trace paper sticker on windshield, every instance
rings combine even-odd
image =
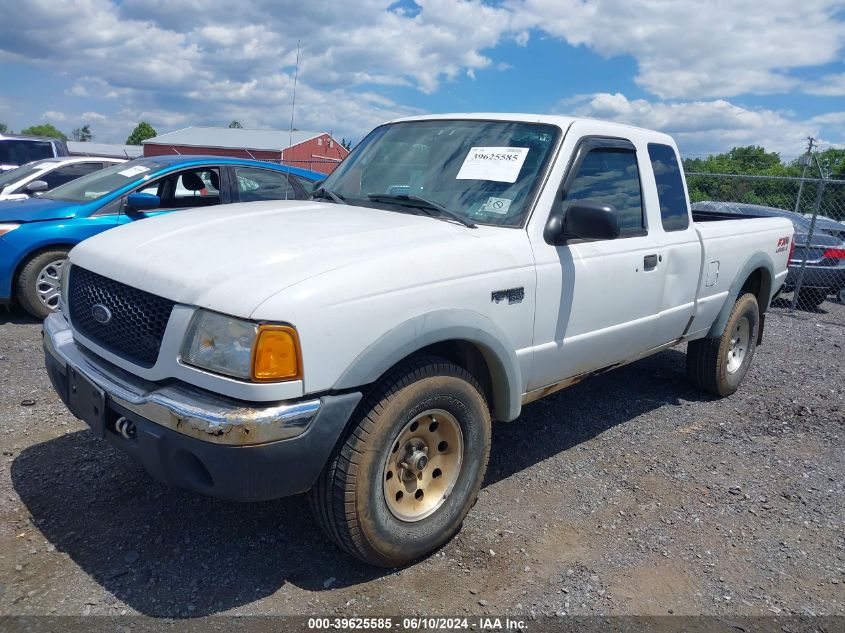
[[[497,214],[505,215],[508,211],[512,201],[506,198],[489,197],[487,201],[480,209],[480,211]]]
[[[145,172],[149,171],[149,168],[141,165],[137,165],[119,172],[118,173],[126,177],[131,177],[136,176]]]
[[[466,157],[455,179],[465,179],[482,180],[511,183],[515,182],[526,158],[529,148],[504,147],[472,147]]]

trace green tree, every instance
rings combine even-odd
[[[845,179],[845,149],[837,149],[831,148],[816,154],[826,178],[831,179],[841,180]]]
[[[8,127],[5,123],[0,122],[0,134],[5,134],[10,132],[9,128]]]
[[[685,170],[691,172],[741,174],[764,175],[795,175],[793,165],[787,165],[782,162],[779,154],[775,152],[767,152],[762,146],[745,146],[743,147],[735,147],[726,153],[711,155],[705,158],[685,159],[684,164]]]
[[[127,139],[126,144],[129,145],[140,145],[143,141],[157,136],[156,130],[148,123],[142,120],[134,129]]]
[[[348,140],[344,138],[342,138],[341,143],[342,146],[349,151],[351,151],[352,145],[352,140]]]
[[[72,132],[72,136],[75,141],[87,142],[93,140],[93,135],[90,129],[90,124],[86,124],[78,128],[74,129]]]
[[[723,174],[777,176],[801,176],[801,168],[797,160],[786,165],[777,152],[768,152],[761,146],[736,147],[725,153],[712,155],[705,158],[685,159],[684,165],[690,197],[693,202],[707,200],[730,201],[761,205],[790,210],[794,208],[799,186],[797,181],[778,181],[738,178],[726,178],[689,175],[698,173],[703,174]]]
[[[238,121],[234,120],[229,123],[228,127],[230,128],[234,128],[241,129],[243,128],[242,124]]]
[[[44,124],[34,125],[21,130],[21,134],[37,136],[57,138],[62,140],[67,141],[67,136],[51,124],[47,123]]]

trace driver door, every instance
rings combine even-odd
[[[534,363],[528,386],[529,390],[541,388],[578,375],[608,367],[644,352],[657,345],[657,326],[665,278],[664,268],[661,264],[660,235],[649,227],[640,173],[651,173],[642,163],[647,160],[630,140],[586,137],[576,147],[574,161],[565,177],[561,190],[563,211],[576,201],[588,201],[612,205],[619,213],[620,235],[617,239],[590,241],[574,240],[562,245],[536,243],[538,312],[535,327]]]

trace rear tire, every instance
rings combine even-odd
[[[414,359],[394,369],[378,383],[356,412],[348,437],[336,449],[309,495],[313,512],[319,525],[337,545],[352,555],[372,565],[396,567],[417,559],[440,547],[456,533],[476,499],[486,470],[490,450],[491,424],[489,409],[478,382],[465,370],[443,359],[427,356]]]
[[[723,397],[733,394],[738,388],[745,376],[753,358],[759,330],[759,310],[757,300],[753,294],[747,293],[738,298],[729,317],[722,334],[719,338],[705,338],[692,341],[688,344],[686,364],[688,378],[696,387],[719,397]]]
[[[16,297],[21,306],[30,314],[36,318],[43,319],[58,308],[58,304],[62,271],[67,261],[69,249],[65,248],[53,248],[30,257],[23,266],[18,276],[16,286]]]

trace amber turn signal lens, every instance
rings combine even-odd
[[[301,378],[301,361],[297,334],[294,328],[287,326],[261,325],[259,328],[253,354],[252,377],[254,381],[276,381],[293,380]]]

